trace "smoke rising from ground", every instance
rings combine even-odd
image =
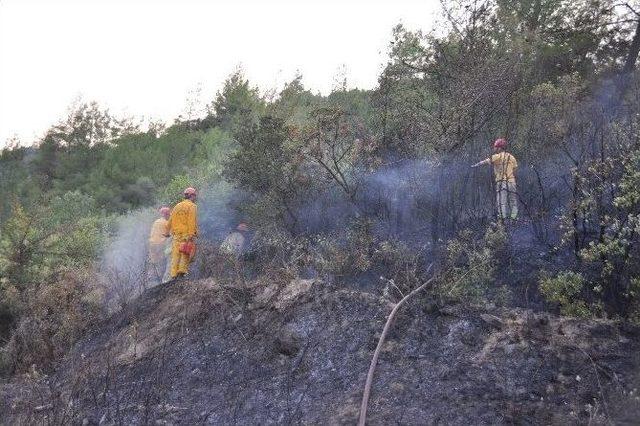
[[[383,238],[393,238],[420,245],[450,238],[465,227],[476,228],[494,220],[496,216],[495,196],[492,166],[486,166],[474,169],[470,168],[472,162],[453,158],[400,161],[384,166],[373,172],[352,176],[359,181],[356,197],[352,201],[336,188],[326,190],[298,209],[298,226],[303,232],[320,233],[346,229],[353,220],[363,218],[371,220],[375,234]],[[545,163],[533,165],[521,160],[517,175],[521,217],[532,222],[552,214],[558,215],[566,204],[568,187],[561,177],[569,173],[569,167],[562,169],[556,164]]]
[[[110,309],[115,309],[124,305],[144,289],[144,275],[149,233],[151,225],[157,216],[153,208],[145,208],[118,218],[116,234],[110,241],[104,250],[101,263],[101,274],[106,293],[106,300]]]
[[[145,271],[148,249],[148,239],[152,224],[159,216],[156,208],[144,208],[130,213],[117,219],[116,233],[110,240],[103,252],[101,264],[101,275],[106,292],[106,298],[109,308],[116,309],[123,306],[133,298],[138,296],[144,289],[155,284],[147,282]],[[227,183],[221,182],[200,190],[198,201],[200,240],[205,240],[216,244],[223,240],[229,232],[233,230],[241,218],[234,206],[243,195],[242,191],[234,191]]]
[[[296,234],[345,233],[356,219],[368,219],[372,224],[372,230],[378,238],[402,240],[414,246],[422,246],[445,241],[464,228],[481,229],[495,219],[495,198],[492,167],[488,166],[470,169],[471,162],[453,158],[397,161],[381,167],[373,172],[364,173],[352,172],[351,178],[359,182],[356,196],[352,199],[334,185],[316,194],[309,194],[295,212],[297,220],[291,230]],[[105,278],[110,305],[121,304],[140,293],[146,286],[144,272],[147,253],[148,237],[151,225],[158,216],[155,209],[148,208],[132,212],[119,219],[116,234],[104,251],[102,269]],[[521,160],[517,174],[521,217],[527,221],[527,240],[549,238],[550,223],[555,222],[565,207],[569,194],[565,178],[569,172],[568,164],[540,161],[533,165]],[[235,189],[228,183],[220,181],[200,189],[198,200],[199,240],[217,245],[242,221],[249,220],[240,211],[239,207],[248,197],[247,193]]]
[[[241,221],[248,220],[239,212],[239,204],[248,197],[243,191],[234,189],[231,185],[221,180],[201,189],[198,196],[198,216],[200,232],[200,238],[204,239],[215,244],[221,242],[237,225]]]

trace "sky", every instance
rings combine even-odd
[[[262,0],[181,0],[0,0],[0,147],[16,136],[24,146],[36,142],[49,127],[64,117],[70,106],[77,101],[96,101],[114,114],[169,122],[185,111],[188,98],[202,106],[211,101],[227,77],[240,66],[246,77],[263,92],[277,90],[299,72],[303,77],[303,84],[312,91],[327,94],[336,83],[338,76],[346,75],[349,88],[369,89],[376,86],[378,76],[386,60],[393,27],[399,23],[410,29],[429,31],[437,20],[439,0]]]

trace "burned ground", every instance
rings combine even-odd
[[[1,388],[6,424],[282,424],[354,424],[357,418],[365,375],[392,302],[367,292],[341,289],[317,280],[295,280],[283,286],[259,282],[248,288],[225,288],[210,279],[151,288],[123,313],[114,314],[97,333],[79,342],[53,375],[44,376],[34,373]],[[640,417],[640,403],[637,397],[640,338],[638,330],[606,321],[574,320],[518,308],[435,306],[426,293],[402,309],[381,354],[369,407],[368,424],[502,424],[632,423]]]

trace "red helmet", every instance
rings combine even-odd
[[[169,207],[165,206],[164,206],[159,209],[159,213],[164,216],[165,215],[169,215],[171,210],[170,209]]]
[[[197,195],[196,191],[197,190],[192,187],[189,187],[184,190],[184,196],[193,196]]]
[[[500,139],[496,139],[493,145],[495,149],[505,149],[507,146],[507,141],[503,138],[498,138]]]

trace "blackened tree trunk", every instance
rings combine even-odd
[[[636,61],[640,52],[640,19],[636,23],[636,29],[625,62],[624,66],[620,75],[618,84],[619,90],[619,99],[621,100],[627,92],[631,79],[631,75],[635,68]]]
[[[623,76],[625,76],[630,73],[635,69],[635,64],[638,56],[640,52],[640,20],[636,23],[636,28],[635,32],[622,72]]]

